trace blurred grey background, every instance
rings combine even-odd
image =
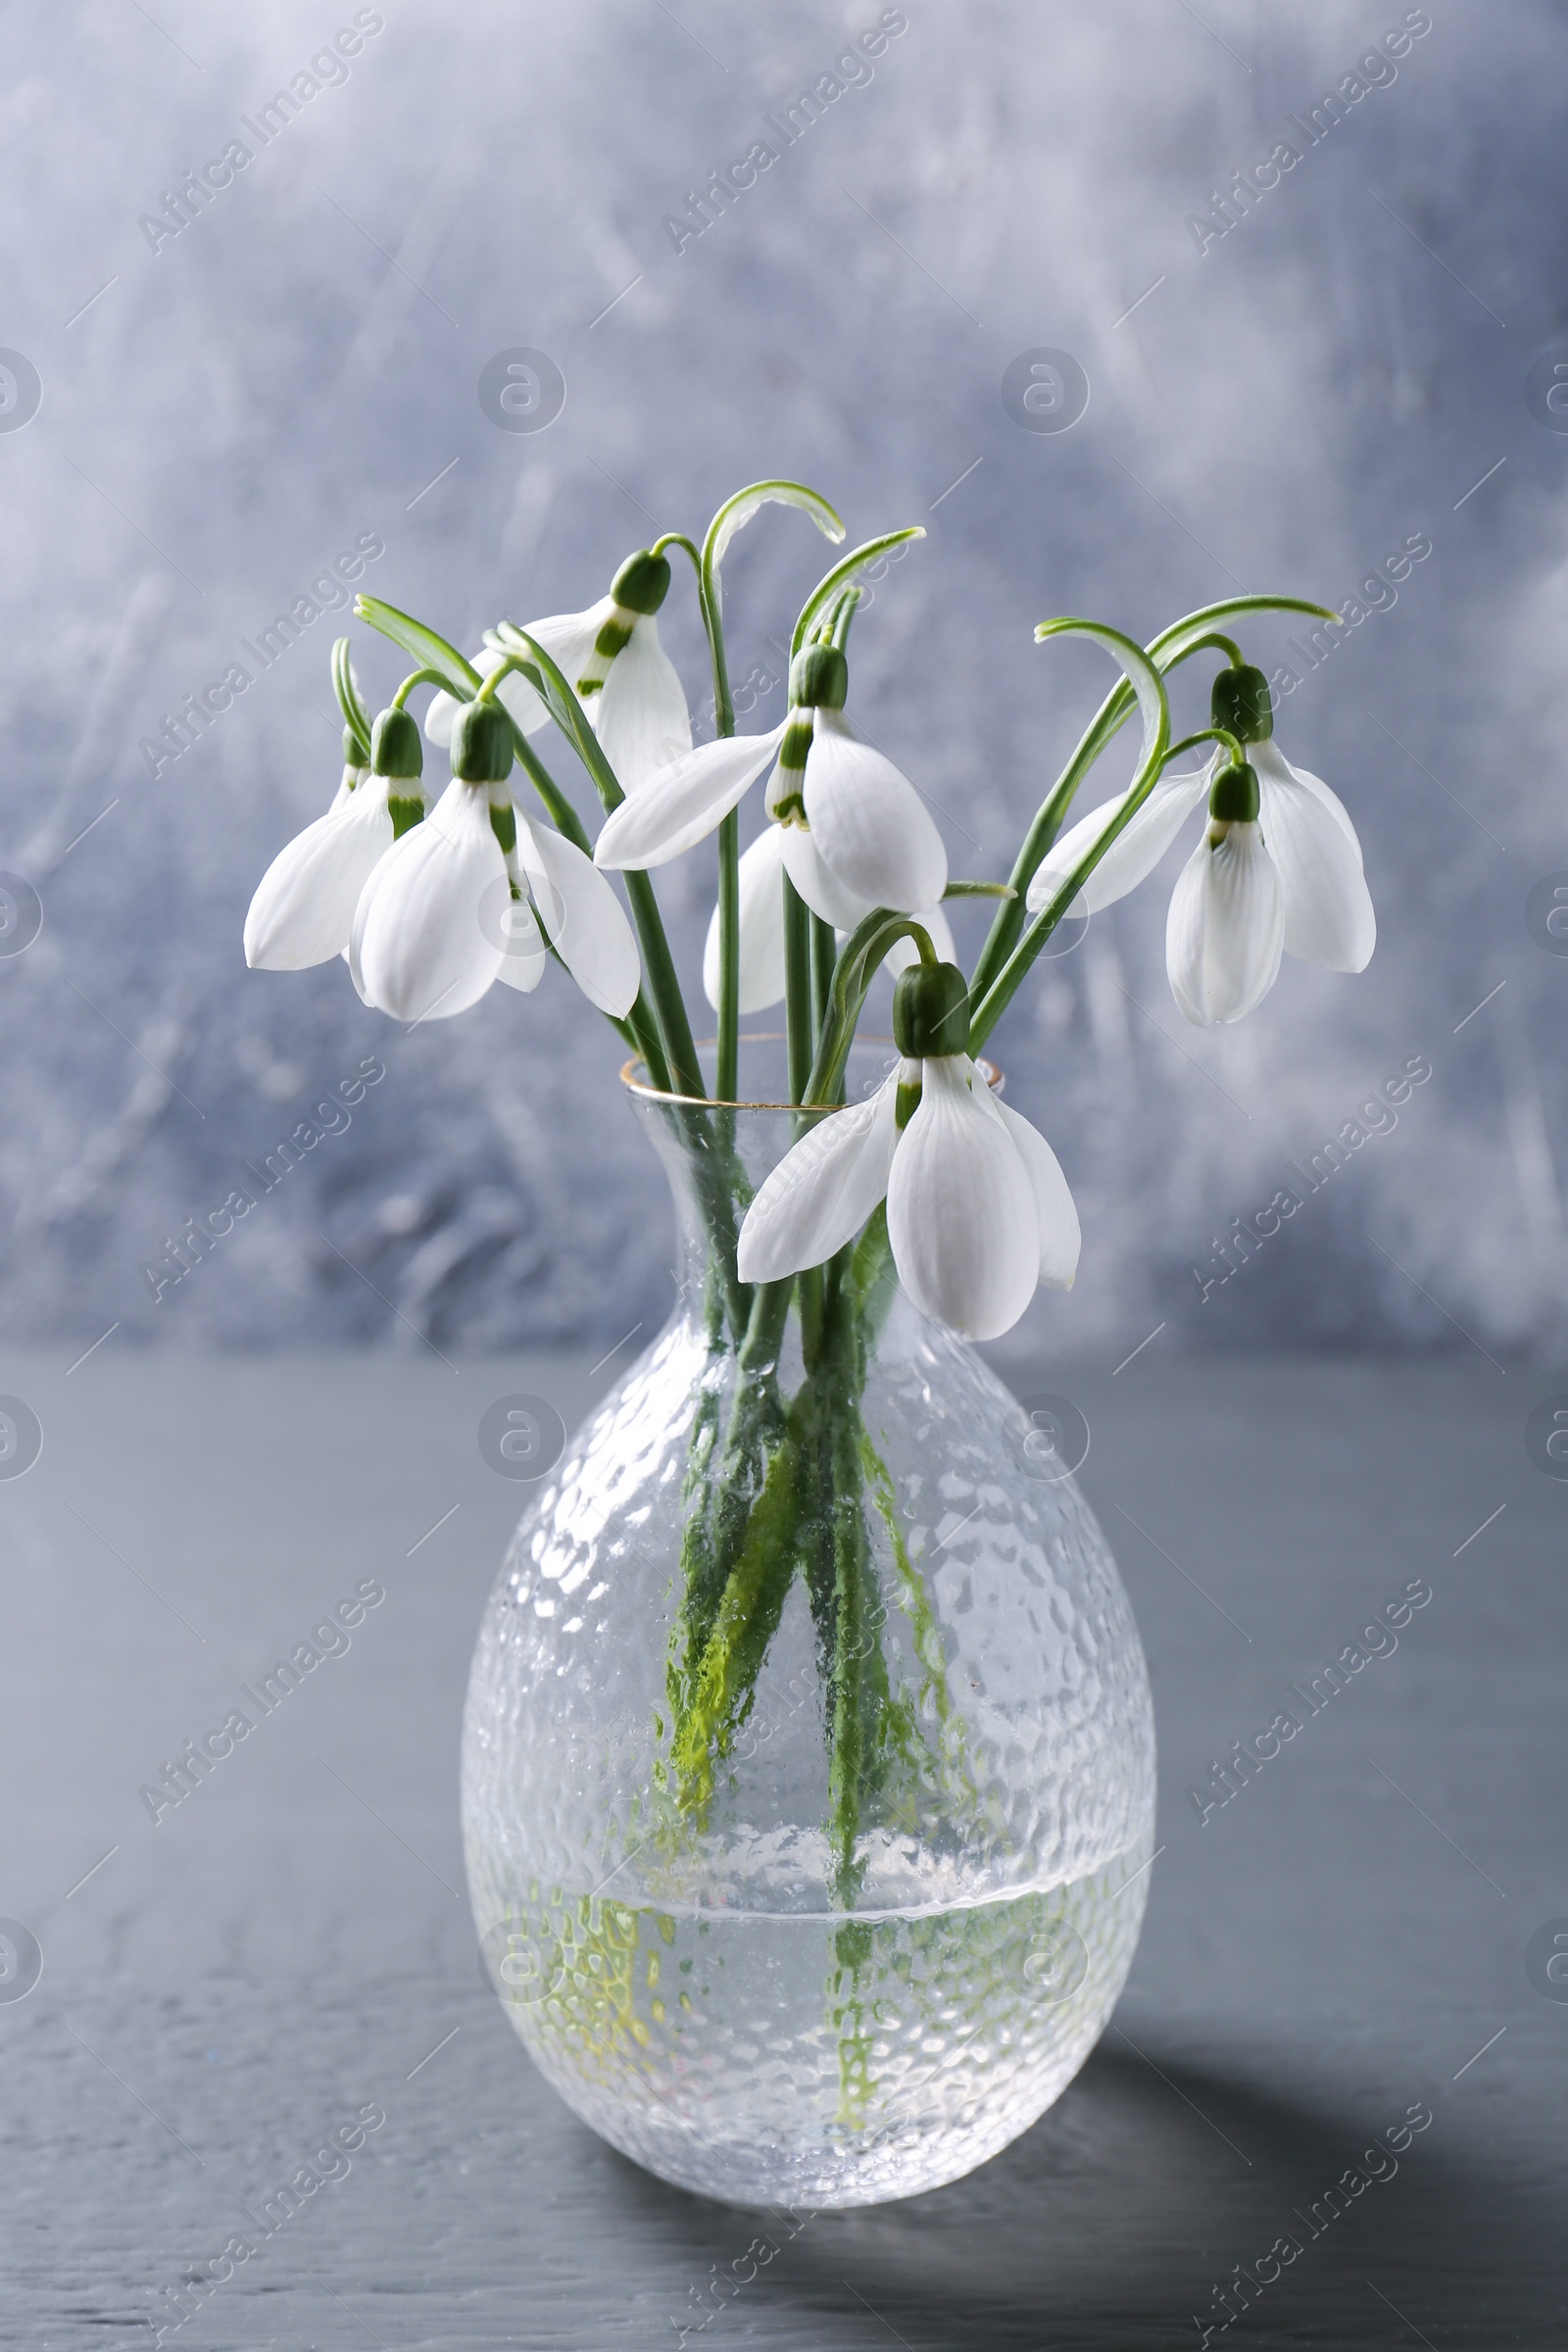
[[[1567,418],[1551,403],[1563,319],[1562,9],[1152,0],[735,5],[735,0],[241,8],[100,0],[5,14],[0,423],[5,772],[0,866],[39,896],[42,931],[0,962],[6,1076],[3,1328],[15,1338],[263,1344],[365,1340],[488,1348],[614,1339],[668,1296],[649,1213],[662,1190],[617,1089],[618,1042],[563,978],[410,1035],[360,1005],[341,967],[291,977],[246,972],[239,928],[266,861],[331,798],[339,766],[324,612],[266,667],[248,652],[342,552],[372,547],[361,583],[471,646],[485,622],[584,607],[657,528],[700,532],[721,497],[759,474],[800,475],[839,505],[855,540],[910,521],[929,535],[878,587],[856,630],[855,718],[939,805],[956,871],[1004,874],[1021,829],[1110,675],[1092,648],[1032,644],[1038,618],[1077,612],[1138,634],[1243,587],[1359,601],[1341,645],[1313,662],[1266,620],[1248,648],[1300,673],[1277,722],[1285,750],[1336,783],[1361,832],[1382,936],[1359,981],[1290,965],[1260,1012],[1236,1030],[1191,1031],[1162,973],[1167,868],[1025,987],[995,1043],[1014,1099],[1054,1140],[1081,1206],[1087,1247],[1075,1294],[1038,1301],[1021,1338],[1038,1351],[1349,1347],[1550,1359],[1564,1301],[1562,957],[1543,912],[1568,850],[1560,775]],[[733,667],[769,726],[783,709],[777,650],[827,551],[803,518],[773,511],[738,541],[726,572]],[[226,1242],[156,1303],[141,1270],[369,1055],[388,1075]],[[566,395],[548,430],[503,430],[479,405],[485,364],[518,347],[549,355]],[[1231,1280],[1215,1247],[1350,1122],[1343,1165]],[[1036,430],[1003,381],[1037,351],[1068,354],[1090,393],[1070,430]],[[664,892],[692,994],[713,883],[706,853],[665,871]],[[765,135],[785,151],[697,235],[690,199]],[[174,758],[165,722],[237,662],[252,682]],[[237,138],[253,154],[174,233],[166,200]],[[665,633],[698,704],[704,676],[688,580],[678,573]],[[383,701],[402,663],[356,629],[366,691]],[[1395,1113],[1361,1112],[1376,1088],[1413,1063],[1431,1068]],[[880,54],[834,73],[853,39],[882,28]],[[808,90],[791,144],[763,125]],[[1195,663],[1176,714],[1207,716]],[[1086,799],[1125,780],[1119,745]]]

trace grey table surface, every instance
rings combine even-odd
[[[1568,1911],[1562,1708],[1568,1491],[1532,1466],[1523,1423],[1548,1382],[1455,1364],[1137,1362],[1120,1373],[1010,1367],[1016,1386],[1068,1392],[1094,1432],[1082,1481],[1116,1549],[1151,1657],[1161,1743],[1160,1845],[1144,1939],[1112,2029],[1054,2110],[966,2181],[913,2201],[777,2229],[778,2253],[726,2294],[760,2224],[663,2187],[602,2145],[536,2077],[478,1973],[459,1856],[455,1766],[468,1648],[520,1494],[479,1458],[479,1415],[509,1390],[551,1395],[569,1424],[613,1372],[559,1359],[443,1365],[432,1357],[140,1358],[112,1340],[70,1372],[71,1352],[6,1351],[0,1385],[37,1412],[44,1451],[26,1477],[2,1482],[4,1839],[0,1911],[38,1938],[43,1975],[24,1999],[1,1999],[0,2342],[43,2348],[166,2341],[184,2347],[583,2347],[689,2345],[1133,2347],[1233,2340],[1261,2344],[1560,2347],[1568,2336],[1562,2194],[1568,2008],[1526,1970],[1530,1937]],[[137,1791],[362,1579],[386,1591],[337,1655],[156,1826]],[[1250,1786],[1201,1823],[1186,1790],[1416,1577],[1434,1597]],[[261,2203],[366,2107],[386,2120],[288,2222],[261,2235]],[[1299,2219],[1413,2105],[1433,2121],[1331,2227]],[[1285,2234],[1302,2251],[1221,2339],[1214,2290]],[[239,2236],[256,2248],[175,2331],[170,2289]]]

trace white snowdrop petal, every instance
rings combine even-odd
[[[1323,803],[1337,818],[1356,848],[1357,861],[1361,861],[1360,847],[1351,818],[1338,795],[1321,779],[1314,774],[1290,762],[1279,750],[1273,738],[1248,747],[1248,758],[1264,789],[1271,784],[1297,784]]]
[[[976,1082],[976,1098],[990,1102],[1004,1126],[1020,1155],[1033,1190],[1040,1239],[1039,1281],[1048,1287],[1064,1290],[1073,1287],[1081,1246],[1081,1229],[1068,1184],[1051,1146],[1028,1120]]]
[[[1034,1187],[1029,1170],[1006,1126],[976,1101],[967,1084],[965,1057],[948,1056],[924,1061],[921,1101],[894,1154],[888,1192],[888,1231],[901,1283],[919,1310],[972,1340],[994,1339],[1012,1327],[1028,1305],[1039,1281],[1042,1252]]]
[[[247,962],[253,968],[298,971],[329,960],[347,946],[359,898],[373,869],[394,845],[385,779],[368,778],[351,793],[342,786],[331,809],[290,841],[270,865],[253,898],[244,926],[243,944]]]
[[[580,681],[589,665],[600,629],[612,611],[612,600],[607,595],[584,612],[547,616],[522,624],[527,633],[552,659],[574,691],[580,691]],[[532,697],[538,715],[524,724],[524,731],[531,734],[548,723],[549,713],[544,704],[519,677],[518,686]],[[526,660],[529,648],[517,641],[511,648]],[[508,628],[516,634],[515,624],[503,624],[503,639]],[[593,699],[591,695],[587,704],[591,711]]]
[[[1085,881],[1074,908],[1092,916],[1140,885],[1159,862],[1207,790],[1210,775],[1207,770],[1163,777]],[[1058,837],[1030,883],[1025,904],[1030,914],[1043,911],[1124,805],[1128,795],[1124,792],[1099,807]]]
[[[782,725],[767,736],[721,738],[689,752],[647,781],[607,818],[595,849],[595,861],[600,867],[645,869],[662,864],[690,850],[716,828],[773,758],[784,733]]]
[[[1376,944],[1376,920],[1353,831],[1320,794],[1308,789],[1299,776],[1281,782],[1260,777],[1260,825],[1265,844],[1278,870],[1284,917],[1285,951],[1302,959],[1340,972],[1359,972],[1368,964]]]
[[[943,907],[939,905],[917,913],[914,917],[926,930],[939,960],[956,962],[956,952],[951,929]],[[884,960],[884,969],[894,977],[919,959],[919,952],[914,943],[906,937],[898,940]]]
[[[1186,1016],[1197,1025],[1235,1021],[1256,1007],[1277,978],[1283,948],[1284,928],[1278,873],[1256,823],[1234,824],[1219,845],[1210,848],[1206,833],[1179,877],[1167,916],[1167,968],[1174,997]]]
[[[948,858],[940,833],[911,782],[885,756],[853,737],[838,712],[818,710],[807,761],[803,798],[816,852],[844,886],[869,905],[909,912],[938,903],[948,881]]]
[[[679,676],[661,644],[655,615],[640,615],[628,643],[612,663],[602,691],[589,705],[599,741],[624,792],[632,797],[659,771],[692,749],[690,717]]]
[[[426,819],[400,839],[374,871],[358,908],[350,957],[367,1001],[399,1019],[449,1018],[472,1005],[493,985],[506,952],[499,921],[484,922],[480,909],[498,903],[497,880],[506,886],[506,861],[491,826],[487,794],[455,779]]]
[[[770,823],[739,859],[739,1011],[743,1017],[780,1003],[786,991],[782,886],[783,828]],[[715,906],[705,946],[703,981],[708,1004],[717,1008],[719,989],[719,921]]]
[[[599,1009],[620,1019],[631,1009],[641,983],[640,956],[631,924],[611,883],[578,847],[553,828],[532,823],[517,811],[517,858],[527,876],[546,932],[584,995]]]
[[[822,1263],[854,1239],[886,1192],[889,1167],[896,1157],[896,1072],[867,1101],[827,1114],[796,1144],[762,1185],[747,1213],[740,1235],[737,1267],[742,1282],[769,1282]]]
[[[813,913],[843,931],[853,930],[877,903],[865,900],[845,885],[819,852],[813,835],[798,823],[777,827],[783,838],[782,861],[797,892]]]

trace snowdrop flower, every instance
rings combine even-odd
[[[763,736],[718,739],[668,764],[609,817],[596,845],[595,859],[602,867],[643,869],[666,863],[711,834],[772,761],[765,802],[782,839],[754,846],[747,894],[761,921],[751,978],[752,1010],[776,1000],[783,988],[761,997],[778,965],[767,933],[768,868],[785,870],[811,910],[840,929],[850,928],[875,906],[922,917],[941,901],[949,873],[941,836],[914,788],[890,760],[853,735],[842,715],[848,681],[848,665],[840,649],[817,644],[804,650],[791,667],[790,709],[780,726]]]
[[[1289,763],[1273,742],[1270,699],[1264,673],[1250,666],[1224,670],[1215,681],[1212,716],[1246,745],[1247,760],[1238,763],[1219,751],[1201,771],[1163,777],[1084,883],[1076,905],[1091,915],[1123,896],[1149,875],[1206,794],[1209,819],[1202,839],[1178,879],[1167,919],[1167,969],[1177,1004],[1195,1024],[1235,1021],[1253,1009],[1274,984],[1283,953],[1348,974],[1365,969],[1375,947],[1376,923],[1352,820],[1333,791],[1317,777]],[[1058,839],[1029,886],[1027,908],[1036,914],[1050,903],[1124,803],[1125,795],[1103,805]]]
[[[493,701],[462,705],[452,734],[453,782],[422,824],[400,839],[370,874],[356,907],[349,946],[351,973],[364,1001],[405,1021],[451,1017],[474,1004],[497,980],[527,993],[544,976],[546,933],[590,1002],[619,1018],[631,1008],[641,977],[631,927],[612,891],[580,849],[548,827],[533,824],[513,805],[509,781],[513,760],[511,719]],[[539,920],[522,894],[527,883]]]
[[[609,595],[583,612],[551,616],[528,624],[526,632],[550,655],[585,705],[611,765],[627,795],[636,792],[655,772],[691,748],[690,716],[678,675],[661,644],[656,616],[671,584],[668,559],[643,550],[629,558],[616,574]],[[495,690],[524,734],[540,732],[550,718],[544,700],[521,675],[512,671]],[[531,651],[521,630],[503,622],[471,662],[486,680],[513,655],[528,660]],[[437,693],[425,716],[425,733],[433,743],[448,746],[460,703],[450,694]]]
[[[1019,1320],[1039,1285],[1067,1289],[1074,1279],[1080,1245],[1079,1222],[1064,1176],[1048,1143],[1027,1121],[994,1097],[966,1049],[970,1010],[962,974],[954,964],[916,964],[902,974],[895,988],[894,1026],[902,1063],[868,1101],[826,1116],[794,1147],[759,1191],[742,1226],[737,1268],[744,1282],[773,1281],[819,1264],[850,1243],[885,1195],[890,1244],[901,1283],[918,1309],[972,1340],[996,1339]]]
[[[297,970],[326,962],[347,949],[356,906],[366,882],[397,837],[423,816],[418,729],[409,712],[393,709],[379,715],[372,735],[371,767],[362,766],[356,738],[346,730],[344,775],[329,810],[287,844],[265,873],[248,909],[243,937],[246,961],[253,969]]]

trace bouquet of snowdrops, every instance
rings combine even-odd
[[[801,508],[834,543],[845,528],[824,499],[797,483],[766,480],[726,501],[701,543],[672,532],[629,558],[588,611],[491,628],[471,662],[422,622],[366,596],[355,610],[416,663],[373,722],[362,703],[342,639],[332,657],[347,762],[333,806],[279,853],[256,892],[244,932],[250,964],[294,970],[344,956],[362,999],[407,1024],[457,1016],[499,983],[531,994],[557,963],[617,1029],[701,1172],[708,1348],[726,1373],[693,1395],[683,1547],[669,1663],[669,1775],[682,1806],[700,1812],[742,1722],[790,1584],[807,1581],[823,1670],[841,1880],[849,1882],[883,1677],[865,1626],[874,1514],[898,1544],[896,1510],[859,1413],[867,1361],[897,1285],[921,1312],[968,1339],[992,1340],[1015,1324],[1040,1285],[1070,1286],[1080,1246],[1073,1197],[1049,1142],[1001,1096],[980,1051],[1059,922],[1102,909],[1149,875],[1191,816],[1201,820],[1168,906],[1166,962],[1177,1004],[1197,1024],[1239,1020],[1272,988],[1285,952],[1339,971],[1364,968],[1376,931],[1353,825],[1336,794],[1275,748],[1268,679],[1220,629],[1271,611],[1336,616],[1294,597],[1241,596],[1180,619],[1144,648],[1111,627],[1066,617],[1041,623],[1037,638],[1079,633],[1105,649],[1122,670],[1028,826],[1007,880],[953,879],[943,839],[913,782],[851,728],[849,642],[864,573],[919,530],[878,536],[832,564],[794,625],[786,716],[770,733],[738,736],[726,662],[720,569],[735,535],[768,502]],[[740,1021],[783,1003],[796,1141],[754,1193],[735,1148]],[[702,969],[717,1041],[710,1092],[651,874],[711,843],[717,894]],[[657,629],[676,552],[690,561],[711,662],[712,739],[694,749],[686,695]],[[868,1099],[845,1102],[845,1065],[871,984],[884,963],[895,972],[893,1066]],[[1066,822],[1091,768],[1136,710],[1143,737],[1133,783],[1076,822]],[[1173,744],[1165,675],[1202,652],[1219,656],[1208,726]],[[988,936],[967,978],[957,963],[943,905],[964,895],[996,903]],[[433,686],[422,735],[448,754],[452,781],[433,798],[409,696]],[[553,721],[580,768],[575,799],[544,764],[535,741]],[[760,781],[766,822],[742,855],[740,805]],[[602,817],[593,839],[578,801]]]

